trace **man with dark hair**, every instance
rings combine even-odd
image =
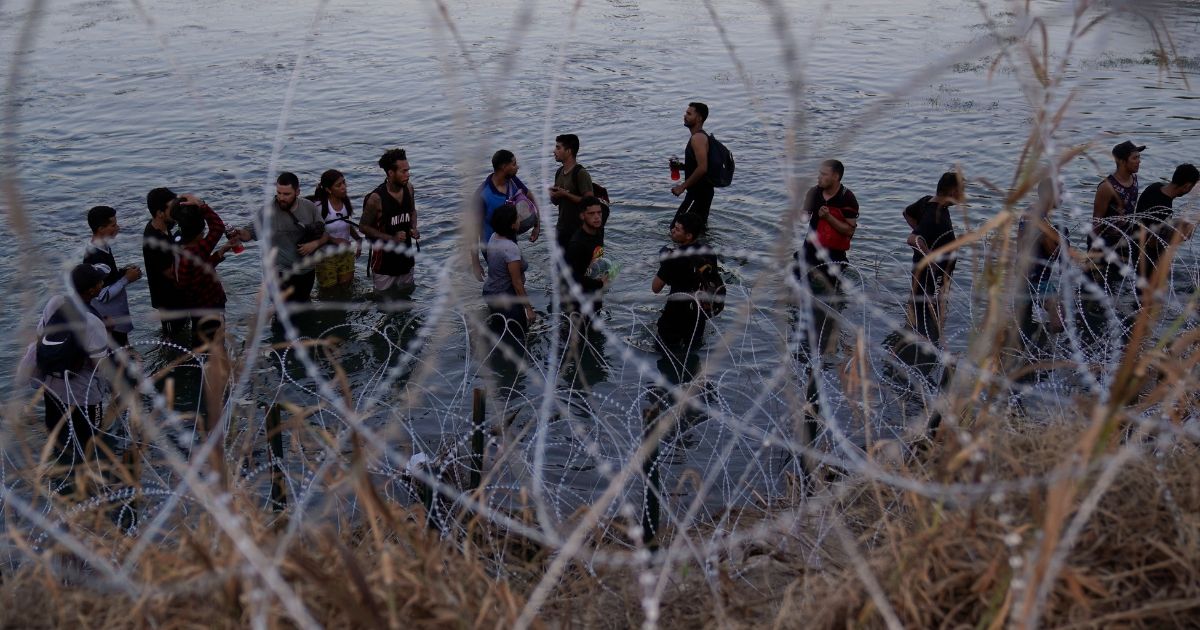
[[[934,196],[925,196],[907,207],[903,212],[903,217],[912,229],[905,242],[912,248],[913,280],[912,322],[916,331],[935,344],[939,344],[947,315],[948,295],[952,275],[958,258],[954,251],[943,253],[929,261],[925,260],[931,253],[957,240],[949,208],[965,201],[965,183],[957,172],[951,171],[943,174],[939,179]]]
[[[1137,206],[1139,191],[1137,174],[1140,167],[1140,157],[1146,146],[1139,146],[1128,140],[1113,147],[1112,154],[1117,168],[1097,186],[1093,208],[1092,229],[1088,236],[1088,244],[1094,263],[1093,276],[1110,295],[1117,295],[1122,276],[1121,270],[1128,260],[1130,252],[1129,231],[1129,221]],[[1115,251],[1121,260],[1117,262],[1107,262],[1107,251]]]
[[[658,295],[666,285],[670,287],[668,300],[657,323],[658,335],[667,349],[689,351],[699,346],[706,327],[707,318],[701,309],[695,294],[700,288],[702,278],[699,270],[703,264],[716,264],[716,255],[695,253],[701,247],[697,239],[701,229],[700,217],[692,212],[679,216],[671,226],[670,238],[679,247],[673,252],[665,252],[651,286],[652,291]]]
[[[493,173],[482,182],[479,188],[481,231],[479,245],[485,247],[493,232],[491,221],[496,209],[505,204],[515,204],[520,196],[525,196],[532,200],[532,195],[528,188],[517,176],[519,165],[515,156],[511,151],[501,149],[495,152],[492,158]],[[472,269],[477,279],[483,280],[484,274],[478,249],[471,258]],[[540,234],[540,223],[534,223],[530,237],[530,242],[536,242]]]
[[[693,102],[688,105],[683,118],[684,125],[689,129],[689,140],[685,148],[684,173],[684,181],[670,190],[676,196],[686,193],[672,223],[685,214],[696,214],[700,220],[700,235],[706,231],[715,188],[707,176],[708,165],[709,138],[703,127],[709,111],[705,103]]]
[[[1190,239],[1196,226],[1182,219],[1173,219],[1173,201],[1191,192],[1200,178],[1200,172],[1194,165],[1185,163],[1177,166],[1169,183],[1156,182],[1149,185],[1139,196],[1137,204],[1137,217],[1141,230],[1138,240],[1144,254],[1138,261],[1139,274],[1144,279],[1149,279],[1167,246],[1174,241],[1177,233],[1182,241]]]
[[[103,415],[102,405],[107,395],[108,382],[99,366],[108,354],[108,334],[101,318],[90,305],[104,287],[106,272],[92,265],[81,263],[72,269],[70,295],[65,293],[50,297],[37,327],[38,340],[29,345],[18,367],[18,380],[27,381],[32,388],[44,388],[45,423],[49,439],[53,439],[55,446],[54,456],[58,464],[70,466],[74,472],[85,457],[85,450],[99,428]],[[69,479],[55,485],[54,490],[69,495],[75,486]]]
[[[277,179],[275,197],[270,205],[271,217],[271,248],[275,250],[276,270],[281,282],[281,290],[287,302],[309,302],[315,281],[315,267],[306,259],[331,240],[317,208],[313,202],[299,196],[299,181],[297,176],[290,172],[281,172]],[[238,231],[237,236],[240,240],[257,240],[257,233],[253,225]]]
[[[118,268],[110,245],[120,231],[115,209],[108,206],[95,206],[88,212],[87,220],[92,233],[83,261],[87,264],[104,268],[106,275],[103,289],[93,300],[91,305],[103,318],[114,342],[121,347],[128,346],[128,336],[133,328],[126,289],[127,285],[143,277],[141,270],[135,265]]]
[[[226,295],[215,267],[223,261],[225,252],[236,244],[232,239],[220,248],[216,247],[225,231],[224,223],[217,213],[201,200],[193,198],[185,199],[179,198],[172,202],[172,216],[176,217],[180,230],[180,250],[175,265],[177,283],[191,316],[193,344],[197,348],[211,342],[219,342],[222,338]]]
[[[593,262],[604,256],[604,232],[602,222],[603,214],[601,201],[592,195],[583,198],[580,204],[583,208],[579,215],[580,226],[569,241],[564,253],[564,258],[573,282],[578,285],[585,298],[590,298],[605,286],[608,279],[589,276],[588,271]],[[573,297],[567,297],[569,310],[578,310],[578,304]]]
[[[167,188],[161,187],[150,190],[147,196],[147,207],[151,217],[143,230],[143,257],[152,307],[158,310],[163,333],[170,336],[176,334],[186,323],[188,319],[168,313],[180,308],[181,299],[175,285],[174,268],[174,249],[177,245],[178,234],[174,233],[175,222],[169,211],[170,203],[177,195]]]
[[[814,291],[823,294],[834,294],[840,287],[840,276],[848,260],[847,255],[851,240],[856,230],[859,213],[859,205],[853,193],[841,183],[845,166],[838,160],[830,159],[822,162],[818,172],[817,184],[807,192],[802,210],[808,216],[810,230],[803,247],[804,255],[809,271],[809,279]]]
[[[415,259],[411,251],[414,241],[419,239],[414,193],[410,178],[410,169],[405,150],[396,148],[383,153],[378,163],[385,172],[385,181],[365,197],[362,226],[363,234],[374,240],[372,247],[372,265],[375,291],[382,292],[394,289],[405,290],[415,287],[414,273]],[[389,251],[382,246],[389,243],[391,248],[403,246],[407,251]]]
[[[593,184],[588,170],[576,161],[580,145],[579,138],[574,134],[564,134],[556,137],[554,157],[561,165],[554,174],[554,184],[549,190],[551,202],[559,208],[556,224],[556,241],[563,250],[581,226],[579,217],[584,208],[582,202],[585,197],[593,194]]]

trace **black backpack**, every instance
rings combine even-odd
[[[728,148],[711,134],[707,134],[709,142],[708,151],[708,161],[706,179],[715,187],[728,187],[731,183],[734,175],[735,167],[734,157]]]
[[[699,308],[706,318],[712,318],[722,313],[725,306],[727,290],[726,285],[720,273],[717,257],[713,255],[703,257],[702,261],[697,269],[697,274],[699,278],[699,285],[695,295]]]
[[[72,327],[72,321],[67,314],[70,304],[65,304],[54,312],[44,328],[44,334],[39,338],[36,349],[36,365],[42,373],[60,375],[65,372],[77,372],[82,369],[87,358],[87,354],[83,346],[79,341]]]
[[[593,194],[596,198],[602,202],[602,227],[606,226],[611,213],[610,205],[611,203],[608,190],[604,187],[593,180],[592,182]],[[572,179],[576,184],[576,188],[579,188],[578,181],[578,175],[583,165],[577,164],[573,170],[571,175]]]

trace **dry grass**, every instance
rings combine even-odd
[[[368,627],[494,628],[511,626],[524,601],[505,581],[492,578],[480,557],[461,552],[425,526],[423,509],[391,508],[387,518],[340,535],[319,528],[291,541],[276,568],[302,602],[314,620],[325,628]],[[129,594],[105,587],[93,572],[64,552],[44,554],[40,563],[26,565],[19,573],[6,577],[0,590],[3,627],[26,628],[82,626],[111,628],[184,627],[234,628],[260,622],[269,627],[290,627],[295,620],[246,569],[243,559],[205,517],[179,541],[154,548],[140,559],[132,577],[141,586],[141,593]],[[266,550],[274,549],[283,537],[266,524],[270,516],[245,512],[255,544]],[[103,557],[124,556],[130,541],[110,536],[82,538]]]

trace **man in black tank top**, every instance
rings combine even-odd
[[[371,268],[374,273],[374,284],[376,291],[407,290],[415,286],[413,269],[415,265],[414,244],[419,238],[413,190],[410,180],[410,168],[404,149],[393,149],[386,152],[379,160],[379,165],[385,172],[385,181],[365,197],[361,228],[364,234],[372,240]]]
[[[703,234],[707,229],[708,219],[715,190],[708,178],[708,153],[709,143],[708,136],[703,127],[709,112],[707,105],[697,102],[689,103],[684,115],[684,125],[690,129],[689,141],[685,148],[684,181],[670,190],[675,197],[687,192],[672,222],[672,226],[681,214],[694,213],[700,218],[700,229]]]

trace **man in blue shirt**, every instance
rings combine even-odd
[[[479,188],[481,215],[480,247],[485,246],[492,234],[490,222],[495,210],[506,203],[515,203],[514,199],[519,193],[532,200],[532,195],[529,190],[517,176],[519,166],[515,155],[510,151],[501,149],[492,156],[493,173],[484,180]],[[472,269],[477,279],[483,280],[484,275],[478,249],[472,257]],[[540,234],[540,223],[535,223],[529,240],[536,243]]]

